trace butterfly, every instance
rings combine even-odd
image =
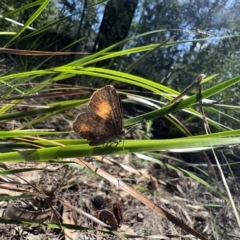
[[[87,111],[79,114],[73,123],[73,128],[74,132],[78,133],[81,137],[90,141],[89,144],[90,146],[94,146],[107,143],[117,143],[122,140],[123,140],[126,133],[126,131],[124,128],[122,107],[120,98],[115,89],[112,85],[108,85],[94,92],[91,97],[89,102]]]

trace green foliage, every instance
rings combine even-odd
[[[0,5],[3,17],[0,31],[6,36],[1,40],[1,47],[11,46],[20,49],[55,51],[65,50],[84,51],[83,55],[68,56],[51,58],[34,55],[30,58],[25,56],[12,56],[8,58],[11,63],[7,73],[0,76],[1,98],[4,103],[0,108],[0,120],[5,123],[15,120],[21,123],[9,131],[0,132],[2,140],[0,162],[58,162],[70,158],[119,153],[174,151],[196,151],[201,152],[239,143],[239,108],[236,104],[239,100],[239,36],[239,25],[224,15],[219,18],[219,12],[223,9],[234,17],[238,13],[240,5],[235,1],[226,7],[221,7],[218,1],[199,1],[192,5],[175,1],[141,1],[130,31],[130,38],[90,55],[100,20],[100,13],[105,6],[94,1],[89,5],[88,1],[64,1],[61,6],[57,1],[28,1],[2,1]],[[76,107],[83,106],[88,102],[93,87],[105,85],[110,82],[119,90],[123,88],[133,89],[140,92],[132,93],[124,92],[127,97],[123,102],[131,109],[144,106],[145,110],[140,113],[131,111],[132,115],[124,123],[125,127],[145,120],[151,122],[161,117],[165,117],[186,137],[163,140],[125,140],[124,147],[121,143],[116,146],[106,146],[102,152],[102,146],[90,147],[85,139],[67,140],[75,114],[70,114]],[[200,101],[210,97],[217,99],[221,104],[205,105],[208,125],[216,132],[209,134],[199,134],[196,130],[191,137],[184,124],[188,122],[195,124],[196,119],[202,121],[202,115],[197,108]],[[205,87],[203,91],[171,105],[164,105],[171,100],[200,73],[208,74],[207,81],[200,83]],[[53,120],[55,128],[61,127],[59,118],[71,123],[64,131],[41,128],[37,131],[37,124],[43,124]],[[188,171],[181,168],[181,172],[204,185],[216,194],[216,188]],[[112,63],[111,68],[98,68],[95,64],[110,59]],[[122,51],[112,51],[115,47],[125,44]],[[227,194],[218,194],[228,203]],[[183,118],[172,114],[185,113]],[[27,110],[18,110],[23,105]],[[14,19],[15,23],[10,23],[9,18]],[[70,85],[56,85],[64,82]],[[66,98],[72,94],[78,97]],[[225,120],[220,122],[219,115]],[[34,98],[35,104],[29,103]],[[206,33],[196,30],[203,29]],[[22,26],[15,24],[22,22]],[[48,134],[52,138],[45,138]],[[74,84],[69,84],[72,79]]]

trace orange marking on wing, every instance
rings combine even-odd
[[[79,131],[82,132],[89,132],[91,128],[90,125],[84,124],[80,124],[79,127]]]
[[[101,102],[97,105],[98,110],[97,108],[96,114],[98,115],[105,120],[109,119],[110,118],[110,114],[112,110],[113,110],[111,104],[110,106],[109,102],[105,101]]]

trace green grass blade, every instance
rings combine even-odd
[[[43,11],[44,11],[47,6],[50,2],[52,0],[45,0],[43,1],[38,1],[43,3],[42,4],[34,13],[28,20],[24,25],[17,33],[17,34],[12,37],[5,46],[5,47],[9,45],[11,43],[24,32],[31,23],[35,21],[42,12]]]

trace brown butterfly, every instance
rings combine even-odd
[[[108,143],[117,143],[123,139],[126,132],[124,128],[123,120],[123,116],[121,102],[120,98],[115,89],[112,85],[108,85],[94,92],[91,97],[89,102],[87,111],[79,114],[73,124],[73,130],[81,136],[81,137],[90,141],[89,145],[92,146]]]

